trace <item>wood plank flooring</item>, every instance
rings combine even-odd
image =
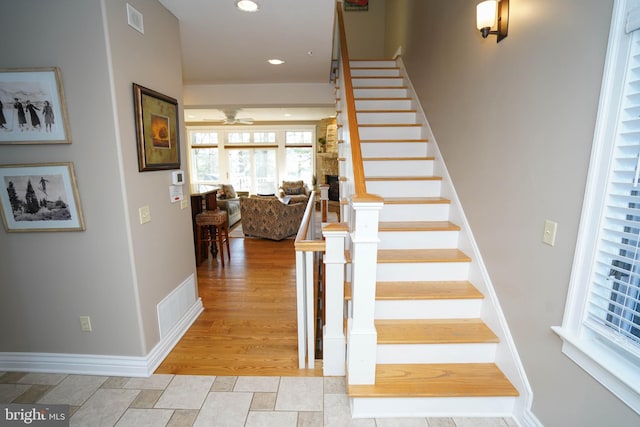
[[[321,361],[316,362],[316,369],[299,369],[297,358],[295,260],[294,239],[277,242],[262,239],[242,238],[230,238],[231,260],[222,268],[218,259],[206,259],[197,269],[199,294],[202,299],[205,310],[155,372],[186,375],[279,376],[322,376]]]

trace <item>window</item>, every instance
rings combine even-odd
[[[308,186],[312,187],[313,165],[313,156],[314,152],[313,145],[313,132],[309,131],[286,131],[285,136],[286,166],[285,180],[296,180],[303,179]]]
[[[218,133],[211,131],[193,131],[189,133],[191,146],[191,182],[197,184],[213,184],[219,182],[219,161],[218,138]]]
[[[636,411],[640,413],[640,373],[637,367],[640,362],[640,10],[640,0],[618,0],[615,4],[595,135],[580,228],[566,308],[562,326],[552,328],[563,338],[563,352]]]
[[[212,127],[194,126],[188,129],[190,149],[190,175],[192,184],[208,184],[231,183],[237,191],[246,191],[256,194],[276,194],[281,180],[303,180],[311,186],[315,160],[314,151],[315,125],[294,125],[285,127],[281,126]]]

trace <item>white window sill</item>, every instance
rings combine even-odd
[[[553,331],[558,334],[563,341],[562,352],[637,413],[640,414],[640,372],[637,366],[628,359],[609,348],[593,337],[579,337],[563,327],[552,327]]]

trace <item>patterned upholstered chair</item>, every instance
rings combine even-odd
[[[246,198],[244,197],[240,198],[240,205],[242,220],[242,228],[245,236],[259,237],[274,240],[281,240],[296,234],[300,226],[306,207],[306,203],[294,203],[286,204],[276,197],[269,197],[254,196]]]
[[[303,180],[299,180],[297,181],[283,181],[280,190],[280,196],[283,197],[287,196],[290,197],[290,203],[305,203],[307,202],[311,192],[307,187]]]

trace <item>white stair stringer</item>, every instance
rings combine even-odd
[[[507,416],[523,422],[531,405],[531,391],[496,295],[456,193],[426,119],[401,60],[395,61],[351,61],[353,86],[367,191],[385,199],[380,215],[379,251],[399,251],[450,250],[454,248],[469,256],[467,261],[379,261],[375,270],[378,283],[394,281],[400,284],[421,281],[469,281],[485,297],[464,299],[448,298],[404,299],[384,298],[376,300],[374,317],[380,320],[447,319],[480,319],[495,335],[498,342],[438,343],[377,343],[376,366],[426,366],[495,365],[504,378],[518,392],[491,392],[467,396],[453,392],[448,395],[428,392],[421,395],[388,395],[375,386],[348,385],[352,416],[356,418],[385,417],[484,417]],[[425,228],[424,223],[449,222],[458,225],[457,229]],[[401,229],[399,223],[407,223],[408,229]],[[383,222],[394,223],[385,229]],[[383,375],[382,384],[389,379]]]

